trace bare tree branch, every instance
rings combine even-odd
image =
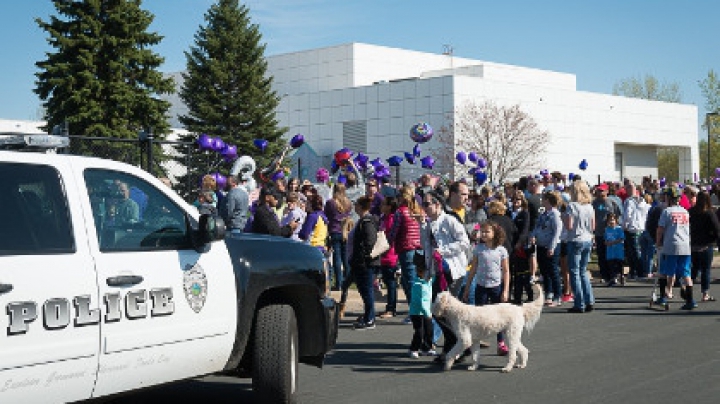
[[[452,167],[452,175],[456,178],[465,176],[469,167],[458,163],[455,159],[456,150],[468,153],[473,151],[486,160],[488,177],[492,181],[502,182],[513,177],[519,177],[542,165],[542,153],[549,140],[549,132],[540,129],[535,121],[517,105],[506,107],[499,106],[490,101],[479,104],[469,101],[456,111],[455,118],[450,117],[448,126],[443,126],[439,131],[438,141],[443,145],[436,152],[436,160],[445,169]]]

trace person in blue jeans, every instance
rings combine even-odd
[[[592,243],[595,226],[595,213],[591,204],[592,198],[589,188],[584,181],[575,181],[569,189],[572,202],[568,204],[565,212],[562,216],[563,225],[567,232],[567,239],[570,283],[574,296],[574,306],[567,311],[571,313],[580,313],[592,311],[594,307],[594,296],[591,283],[587,274],[587,267],[592,247]]]
[[[379,228],[378,218],[370,214],[371,199],[364,196],[358,199],[355,204],[355,211],[359,218],[347,241],[352,247],[348,254],[352,272],[364,305],[364,312],[352,326],[356,330],[375,329],[375,317],[373,280],[375,280],[375,273],[380,265],[380,256],[373,258],[370,254],[376,241]]]
[[[556,307],[561,305],[561,299],[562,291],[561,287],[559,266],[560,252],[560,236],[562,229],[562,223],[559,212],[557,208],[560,198],[558,195],[552,192],[545,192],[542,197],[542,203],[545,211],[538,217],[530,238],[530,243],[536,245],[538,266],[543,277],[544,292],[546,297],[545,306]]]
[[[343,284],[343,279],[349,269],[346,249],[347,251],[346,240],[342,232],[344,222],[350,218],[352,207],[352,203],[346,195],[346,188],[344,184],[338,183],[333,187],[332,198],[325,202],[323,211],[328,220],[329,246],[332,250],[332,265],[334,282],[333,287],[334,290],[339,290]]]

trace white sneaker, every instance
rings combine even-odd
[[[414,359],[418,359],[419,357],[420,356],[418,351],[410,351],[409,354],[410,358]]]
[[[426,351],[421,352],[422,356],[433,356],[431,357],[437,356],[437,352],[436,351],[431,349],[432,350]]]

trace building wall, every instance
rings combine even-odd
[[[449,124],[448,117],[470,99],[478,103],[489,100],[501,105],[518,105],[550,133],[551,139],[543,154],[544,166],[535,168],[579,173],[578,164],[584,158],[590,165],[583,175],[590,179],[619,180],[615,167],[616,147],[623,149],[628,165],[624,170],[630,176],[657,175],[656,160],[651,158],[658,146],[673,146],[685,150],[680,166],[681,178],[692,178],[692,173],[698,171],[696,106],[641,100],[602,94],[576,91],[574,75],[458,58],[363,44],[349,44],[340,46],[269,57],[269,71],[275,78],[275,89],[284,96],[277,111],[280,124],[290,127],[289,133],[302,133],[320,156],[329,156],[343,146],[343,122],[367,121],[367,149],[362,152],[384,159],[411,150],[414,144],[407,135],[411,125],[421,121],[428,122],[437,130]],[[423,170],[403,162],[400,177],[419,175]],[[421,146],[425,152],[440,153],[440,144],[434,140]],[[456,150],[444,150],[451,156]]]

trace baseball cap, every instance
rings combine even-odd
[[[608,185],[607,183],[602,183],[598,185],[597,184],[596,189],[598,189],[604,191],[608,191],[609,186]]]
[[[680,198],[681,194],[681,192],[679,188],[674,186],[667,186],[663,192],[666,196],[677,199],[678,198]]]

